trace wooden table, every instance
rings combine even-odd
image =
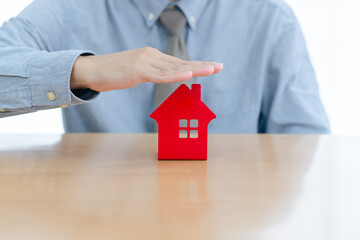
[[[275,239],[327,239],[360,239],[360,137],[307,136],[253,135],[210,135],[208,161],[157,161],[157,140],[154,134],[67,134],[63,135],[0,135],[0,240],[15,240],[120,239]]]

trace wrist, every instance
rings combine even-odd
[[[89,73],[91,70],[90,61],[89,61],[92,56],[79,56],[74,63],[71,75],[70,84],[70,88],[71,90],[78,89],[82,89],[89,88],[89,83],[90,79],[89,77]]]

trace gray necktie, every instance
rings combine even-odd
[[[187,23],[186,18],[182,12],[176,8],[172,10],[166,10],[162,13],[160,17],[160,21],[167,30],[170,36],[166,48],[165,53],[185,60],[189,60],[189,56],[186,47],[185,42],[182,36],[183,30]],[[173,92],[182,84],[186,82],[179,82],[181,83],[158,84],[156,85],[155,98],[155,106],[156,108]],[[185,83],[189,86],[194,82],[194,77]]]

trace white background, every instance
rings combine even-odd
[[[360,30],[359,26],[360,22],[360,0],[286,0],[292,6],[300,21],[306,37],[311,57],[317,73],[322,98],[330,119],[333,134],[338,135],[360,135],[360,45]],[[14,117],[0,119],[0,133],[62,133],[63,129],[61,119],[61,114],[60,110],[51,110]],[[32,0],[0,0],[0,24],[13,16],[17,15]]]

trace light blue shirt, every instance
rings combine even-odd
[[[16,17],[5,23],[0,30],[0,117],[4,117],[67,105],[71,106],[63,110],[63,118],[66,131],[73,132],[153,132],[154,120],[149,117],[154,108],[155,84],[145,83],[133,88],[108,92],[99,94],[90,90],[71,91],[69,85],[72,67],[77,57],[82,54],[105,54],[148,46],[164,51],[169,35],[158,19],[163,10],[171,4],[168,0],[36,0]],[[184,36],[191,59],[222,62],[225,67],[222,73],[195,80],[202,85],[202,99],[218,117],[209,124],[209,131],[219,133],[329,133],[329,127],[327,117],[319,97],[318,86],[301,29],[291,9],[282,0],[180,0],[177,4],[186,16],[188,23]],[[55,95],[55,101],[48,97],[49,91]]]

